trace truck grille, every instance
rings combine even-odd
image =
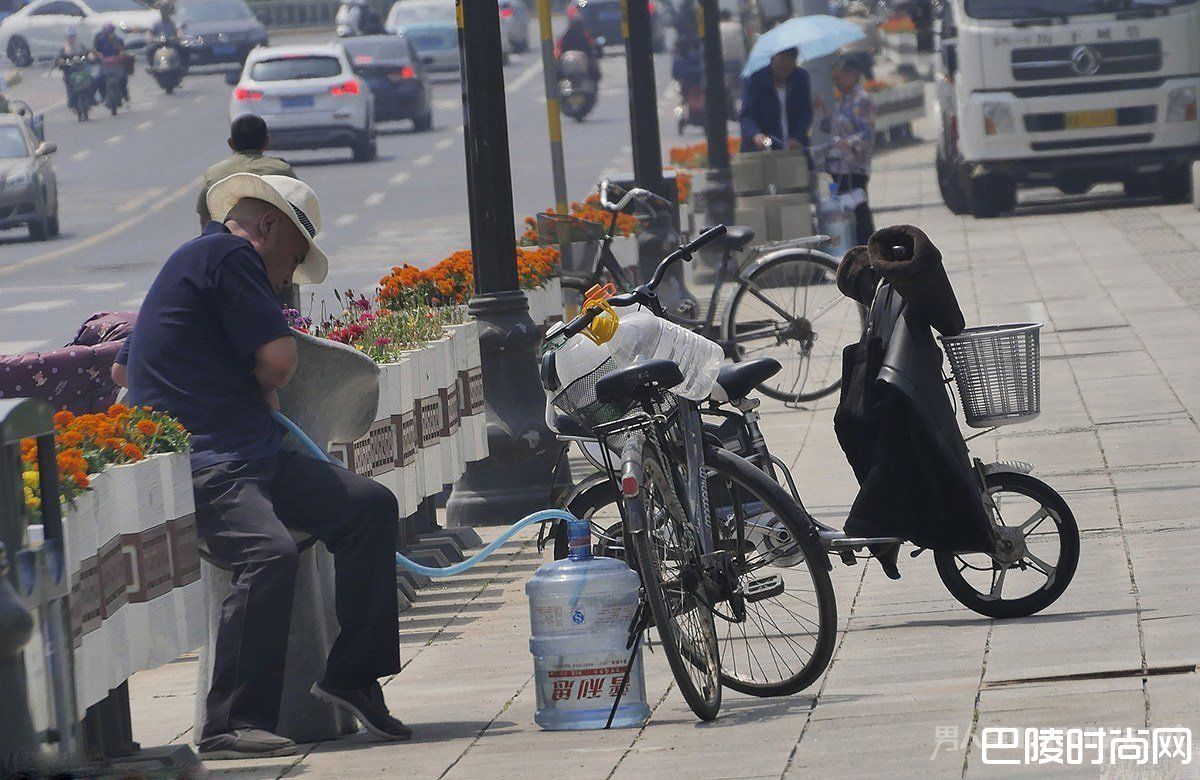
[[[1018,81],[1029,81],[1086,77],[1105,77],[1128,74],[1155,72],[1162,68],[1162,49],[1160,40],[1130,41],[1014,49],[1011,55],[1013,78]]]
[[[1058,151],[1099,148],[1107,146],[1118,146],[1138,144],[1148,144],[1153,142],[1154,137],[1152,133],[1089,139],[1035,142],[1031,144],[1032,150],[1036,152]]]

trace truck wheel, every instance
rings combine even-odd
[[[1014,208],[1016,201],[1016,186],[1012,178],[1002,174],[984,174],[970,178],[968,185],[969,197],[972,215],[977,218],[989,218],[996,217]]]
[[[27,67],[31,65],[33,61],[30,48],[27,42],[22,38],[18,36],[14,36],[9,42],[7,49],[7,54],[12,63],[18,67]]]
[[[939,191],[944,204],[954,215],[966,215],[970,210],[967,195],[963,187],[962,179],[955,167],[943,159],[940,153],[935,158],[935,167]]]

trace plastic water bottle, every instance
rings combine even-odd
[[[524,587],[530,602],[531,628],[530,648],[534,657],[537,701],[535,721],[546,730],[604,729],[625,675],[630,653],[627,642],[639,599],[639,577],[618,559],[592,556],[589,522],[576,519],[568,522],[570,558],[542,565]],[[641,652],[629,669],[625,690],[612,721],[612,727],[643,726],[650,714],[645,692]]]
[[[724,353],[719,345],[681,326],[658,317],[641,307],[620,311],[620,322],[615,335],[606,345],[618,366],[623,367],[648,359],[669,359],[678,365],[684,378],[680,385],[671,390],[675,394],[698,402],[709,397],[715,384]]]

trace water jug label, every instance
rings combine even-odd
[[[589,630],[620,629],[627,629],[636,610],[637,603],[626,598],[618,600],[587,600],[586,610],[577,605],[558,603],[535,605],[532,610],[533,624],[533,632],[538,635],[560,631],[584,624]]]
[[[585,617],[583,613],[579,610],[575,610],[572,615],[572,622],[578,625],[585,623]]]
[[[586,660],[582,662],[555,665],[545,671],[545,675],[540,679],[539,707],[561,710],[592,709],[605,704],[609,706],[620,690],[625,674],[626,659],[613,657]]]

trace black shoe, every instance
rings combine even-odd
[[[382,690],[377,682],[365,689],[357,690],[343,690],[330,687],[321,681],[312,685],[311,692],[319,700],[343,709],[357,718],[368,731],[380,739],[391,741],[406,741],[412,738],[412,730],[390,715],[383,697]]]
[[[237,729],[230,732],[202,739],[199,745],[199,759],[204,760],[215,760],[276,757],[295,755],[297,751],[297,745],[291,740],[261,729]]]

